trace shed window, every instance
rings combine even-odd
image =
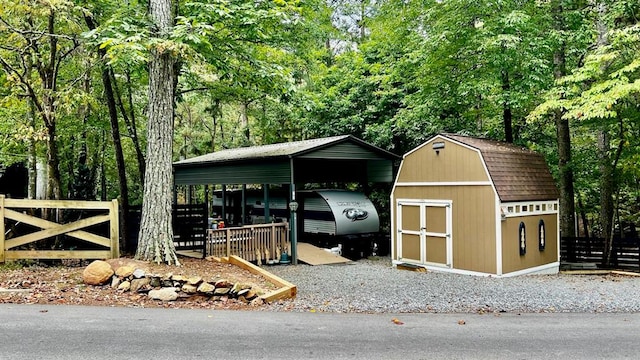
[[[525,226],[524,222],[521,222],[519,226],[519,237],[518,242],[519,240],[519,250],[520,256],[524,256],[526,253],[526,235]]]
[[[546,239],[546,232],[545,227],[544,220],[541,219],[539,222],[538,231],[539,247],[539,251],[543,251],[545,249]]]

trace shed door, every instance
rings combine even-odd
[[[452,210],[452,202],[440,200],[397,200],[397,250],[399,260],[427,265],[432,265],[449,267],[453,265],[451,228]]]

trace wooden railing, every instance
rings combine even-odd
[[[219,229],[211,229],[207,231],[207,254],[216,257],[227,257],[232,255],[236,255],[248,261],[265,262],[269,260],[278,260],[277,255],[283,252],[290,253],[289,248],[289,230],[288,223],[271,223],[273,224],[255,225],[251,225]]]
[[[7,260],[28,259],[102,259],[119,257],[119,237],[118,206],[117,199],[110,202],[64,200],[42,200],[10,199],[0,194],[0,263]],[[64,236],[70,237],[87,245],[92,249],[86,250],[66,250],[44,249],[36,243],[44,240]],[[60,223],[44,219],[36,214],[32,209],[61,209],[75,213],[76,220],[65,223]],[[96,226],[108,223],[107,235],[91,232]],[[16,233],[12,230],[16,224],[20,224],[22,231]],[[39,230],[22,234],[28,229],[39,228]],[[83,218],[89,212],[92,216]],[[9,223],[9,230],[4,226]],[[73,246],[78,249],[84,246]]]

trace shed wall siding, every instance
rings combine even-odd
[[[437,139],[437,143],[441,141],[445,142],[445,149],[440,149],[438,155],[432,148],[432,142],[427,143],[416,151],[407,155],[403,161],[401,172],[398,176],[398,182],[452,182],[475,181],[490,181],[478,152],[447,140]]]
[[[393,195],[393,206],[396,206],[396,199],[431,199],[452,200],[452,213],[453,268],[458,269],[488,273],[496,273],[496,262],[495,195],[493,189],[489,186],[408,186],[404,187],[395,187]],[[397,233],[396,220],[392,219],[394,236]],[[403,171],[408,168],[405,162]],[[393,242],[398,241],[396,235]],[[393,246],[398,246],[394,242]]]
[[[558,254],[557,223],[558,219],[556,214],[549,214],[545,215],[538,215],[508,218],[502,222],[502,243],[503,265],[503,273],[507,273],[547,264],[559,261]],[[519,223],[524,221],[526,234],[526,254],[522,256],[519,255]],[[546,231],[546,244],[544,251],[539,251],[538,244],[538,225],[541,218],[544,222]]]

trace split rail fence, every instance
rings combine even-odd
[[[109,202],[64,200],[44,200],[10,199],[0,194],[0,263],[10,260],[29,259],[102,259],[119,257],[119,223],[118,204],[117,199]],[[90,248],[86,250],[69,249],[65,250],[59,250],[43,247],[42,241],[65,237],[74,239],[74,248]],[[59,219],[55,221],[46,220],[42,214],[53,213],[53,208],[73,215],[67,222]],[[16,226],[20,226],[21,231],[15,233]],[[23,234],[25,229],[30,229],[34,231]]]

